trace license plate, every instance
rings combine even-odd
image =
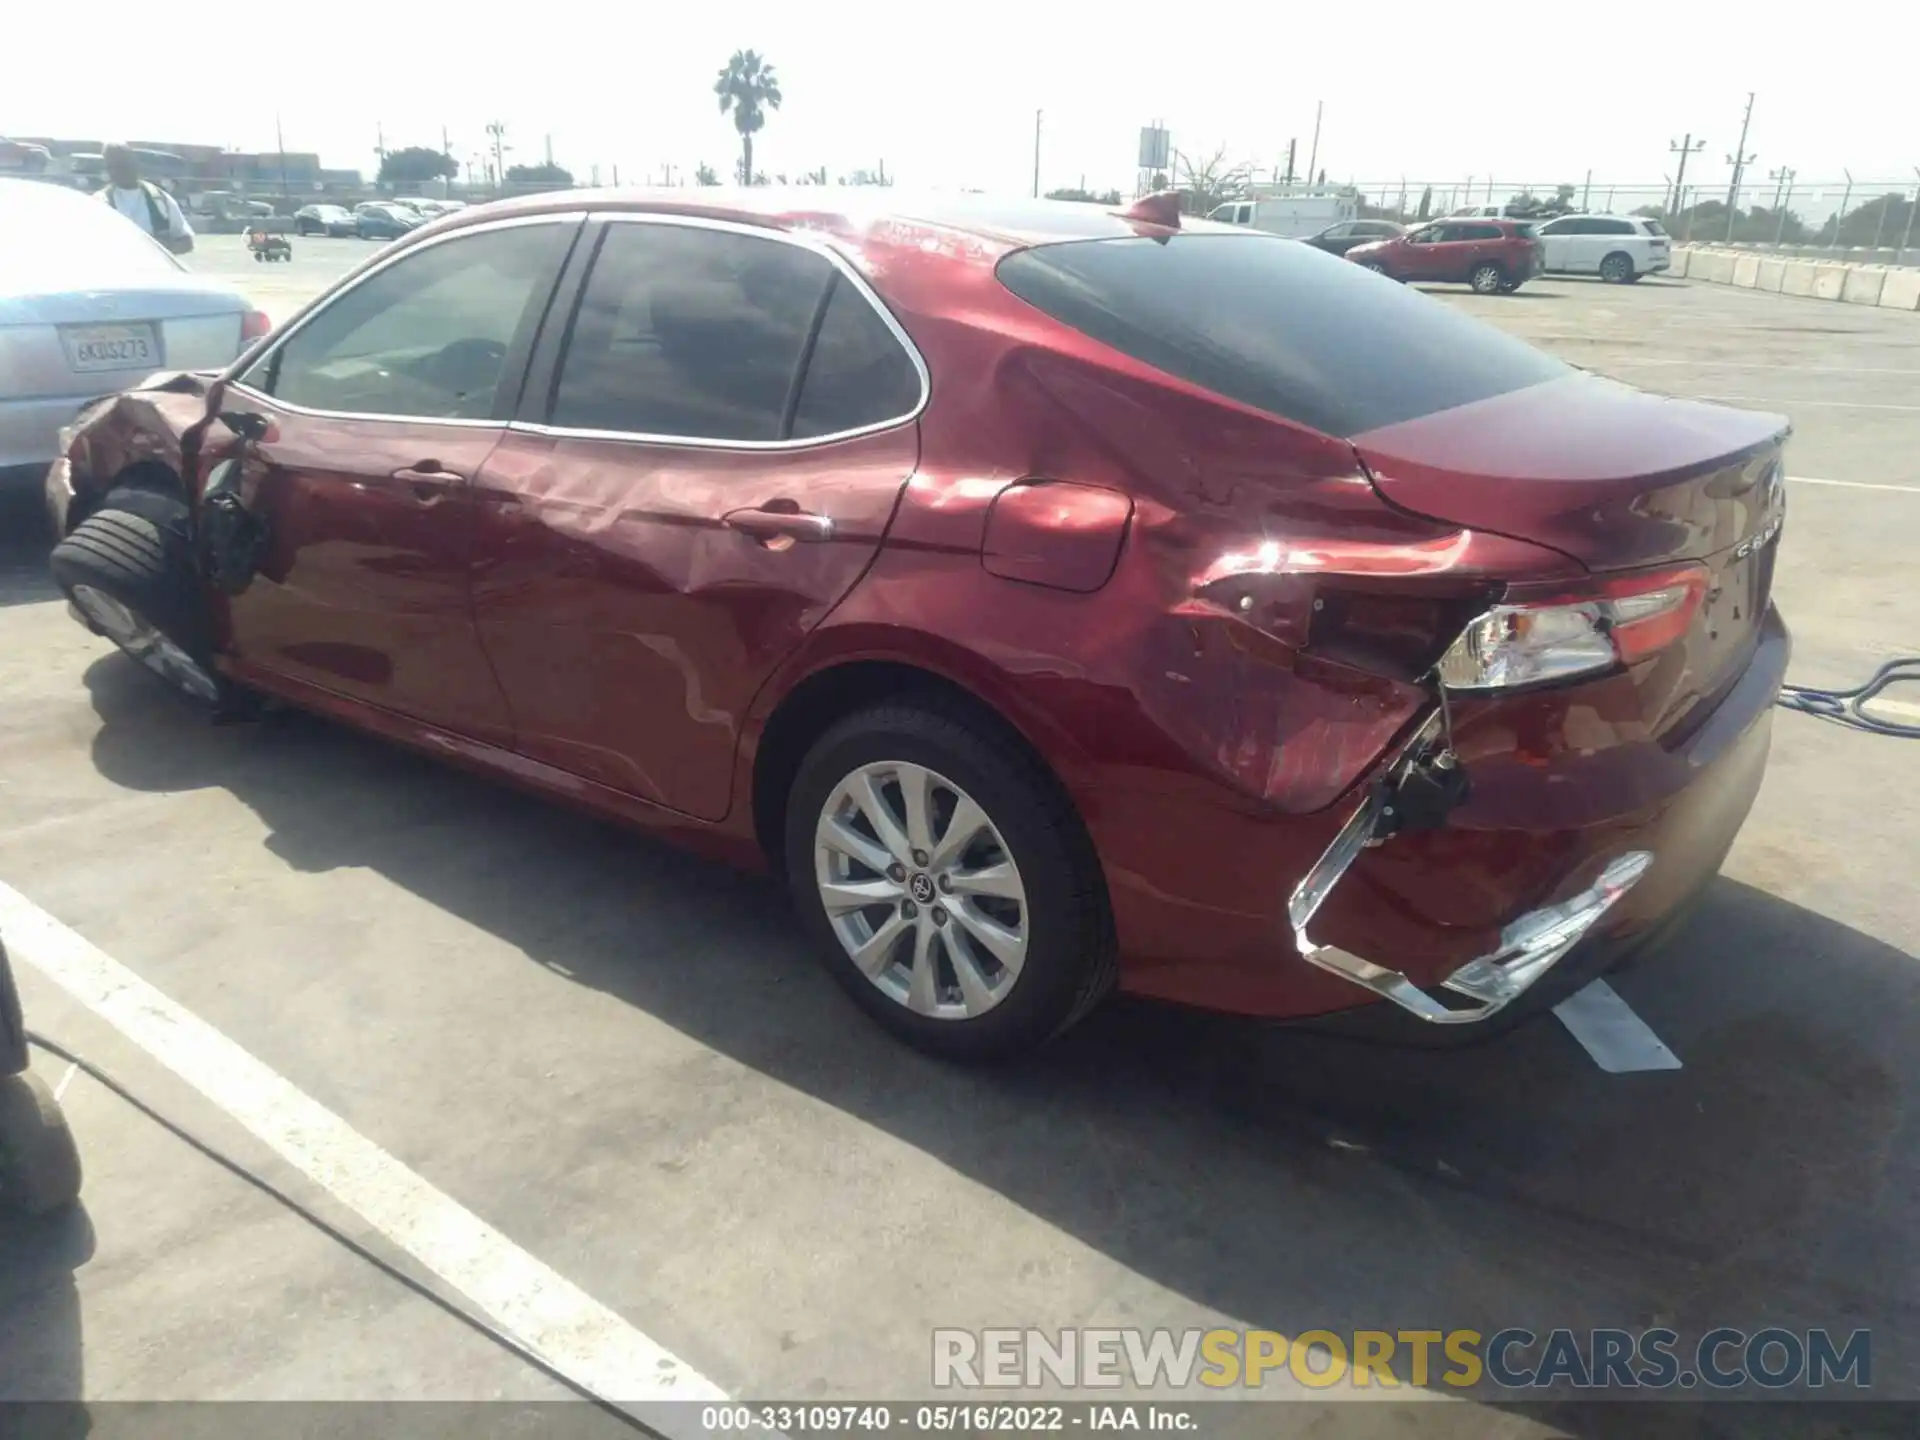
[[[155,326],[151,324],[64,326],[61,333],[70,368],[76,374],[123,370],[160,368],[163,361]]]

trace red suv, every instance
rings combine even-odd
[[[1459,218],[1436,221],[1394,238],[1353,248],[1346,258],[1399,281],[1466,283],[1480,294],[1511,293],[1543,269],[1543,247],[1532,224],[1508,219]]]

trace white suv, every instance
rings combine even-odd
[[[1543,269],[1548,273],[1595,274],[1612,283],[1635,282],[1647,273],[1667,271],[1671,264],[1669,238],[1658,221],[1644,217],[1584,214],[1565,216],[1537,225],[1537,233],[1543,247]]]

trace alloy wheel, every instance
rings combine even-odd
[[[1007,999],[1022,972],[1029,942],[1029,908],[1020,871],[1003,837],[986,811],[957,784],[932,770],[902,761],[864,764],[843,778],[827,796],[815,829],[815,871],[820,900],[837,939],[861,974],[892,1000],[919,1015],[942,1020],[975,1019]]]
[[[213,703],[220,699],[219,683],[200,663],[138,613],[113,596],[88,584],[73,585],[70,599],[116,645],[167,682],[206,702]]]

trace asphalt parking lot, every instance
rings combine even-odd
[[[1678,1071],[1607,1076],[1552,1018],[1468,1051],[1414,1053],[1135,1003],[1114,1003],[1030,1067],[974,1074],[919,1059],[864,1022],[807,955],[772,887],[314,720],[215,728],[69,620],[49,588],[32,506],[11,503],[0,521],[0,880],[215,1029],[698,1376],[731,1395],[904,1399],[928,1394],[934,1328],[1255,1325],[1280,1331],[1598,1326],[1872,1328],[1874,1395],[1920,1399],[1920,969],[1920,901],[1911,882],[1920,747],[1782,714],[1765,790],[1718,883],[1671,945],[1613,982],[1684,1064]],[[0,1225],[0,1399],[542,1399],[561,1390],[65,1067],[41,1058],[79,1135],[90,1181],[82,1215]],[[1775,594],[1796,636],[1795,680],[1851,684],[1920,637],[1912,553],[1920,512],[1920,317],[1702,285],[1542,281],[1508,298],[1436,292],[1572,361],[1655,389],[1781,411],[1794,419],[1789,517]],[[21,968],[28,1019],[385,1255],[393,1240],[27,965]],[[235,237],[205,237],[193,262],[246,284],[277,321],[375,247],[351,240],[297,240],[291,265],[253,264]],[[1517,1416],[1467,1404],[1382,1413],[1378,1434],[1646,1434],[1614,1411]],[[1766,1433],[1829,1433],[1811,1412],[1765,1419]],[[1752,1412],[1709,1433],[1754,1433]]]

